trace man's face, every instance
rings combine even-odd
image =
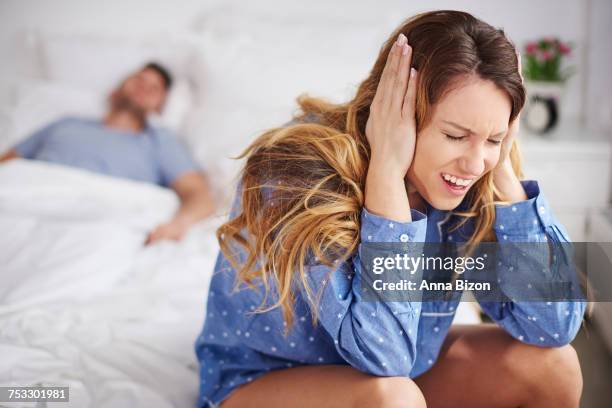
[[[132,108],[142,111],[145,114],[155,112],[160,113],[167,94],[163,77],[158,72],[153,69],[145,68],[130,75],[113,94],[112,99],[130,104]]]

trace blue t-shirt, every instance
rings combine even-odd
[[[39,130],[23,141],[15,146],[16,153],[23,158],[39,160],[76,167],[108,175],[153,183],[167,187],[171,186],[176,179],[187,171],[199,170],[185,148],[177,138],[167,130],[148,126],[141,132],[124,131],[108,127],[98,120],[69,117],[54,122]]]

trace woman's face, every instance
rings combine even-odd
[[[435,106],[432,119],[418,134],[414,160],[408,172],[408,181],[411,187],[417,191],[422,198],[435,208],[442,210],[452,210],[460,204],[468,191],[478,180],[495,167],[499,159],[502,141],[506,134],[511,112],[511,102],[506,93],[496,87],[493,82],[474,77],[450,92]]]

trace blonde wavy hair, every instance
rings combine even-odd
[[[247,160],[239,178],[242,186],[240,212],[220,227],[217,234],[221,249],[237,272],[237,284],[244,283],[251,288],[259,287],[265,294],[257,312],[265,312],[281,306],[288,328],[293,324],[296,284],[304,287],[308,303],[315,306],[319,299],[307,282],[307,265],[313,261],[334,268],[334,262],[347,260],[355,251],[360,241],[360,213],[364,204],[364,189],[370,154],[365,132],[370,107],[391,47],[399,33],[404,33],[413,49],[412,64],[419,72],[416,106],[417,133],[427,125],[435,105],[466,75],[474,75],[493,82],[508,95],[512,106],[510,121],[515,119],[525,103],[525,92],[519,73],[515,47],[503,32],[464,12],[443,10],[419,14],[405,21],[385,42],[369,75],[359,86],[354,98],[347,103],[337,104],[305,95],[298,97],[300,112],[294,119],[294,124],[269,130],[256,139],[239,157]],[[476,182],[466,196],[468,210],[454,213],[461,220],[452,226],[453,231],[470,219],[474,219],[474,232],[465,245],[469,247],[483,241],[496,241],[492,228],[495,217],[494,205],[502,199],[494,187],[492,174],[488,173]],[[518,149],[515,143],[510,153],[514,171],[522,179]],[[317,319],[317,308],[311,307],[314,323]]]

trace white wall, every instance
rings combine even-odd
[[[590,41],[587,42],[589,59],[585,70],[588,74],[589,81],[587,81],[585,92],[587,99],[585,109],[589,113],[594,127],[612,132],[612,82],[611,78],[612,66],[612,3],[608,0],[590,0],[587,28],[587,34]]]
[[[543,0],[534,2],[530,0],[502,1],[447,1],[411,2],[396,0],[383,0],[375,2],[326,1],[267,1],[234,3],[243,8],[254,7],[259,15],[269,13],[316,19],[346,18],[359,20],[358,15],[379,16],[389,28],[414,12],[438,8],[450,8],[468,11],[496,26],[504,28],[511,39],[520,45],[529,39],[545,35],[559,35],[562,39],[575,41],[578,47],[571,62],[577,66],[578,74],[570,81],[565,108],[567,114],[585,118],[589,125],[599,128],[612,129],[612,104],[610,100],[610,72],[612,56],[608,39],[612,37],[611,19],[612,15],[612,3],[606,0]],[[194,0],[169,1],[155,0],[110,0],[99,2],[72,0],[1,0],[0,5],[0,53],[3,63],[0,67],[0,77],[35,75],[33,56],[24,54],[24,34],[28,29],[102,31],[114,34],[169,31],[187,31],[199,21],[206,10],[226,2],[219,0],[198,1]],[[359,47],[359,44],[345,44],[346,47]]]
[[[128,1],[98,1],[60,0],[56,1],[34,0],[0,0],[0,53],[2,60],[10,63],[0,66],[0,75],[17,75],[31,72],[32,56],[24,51],[24,35],[31,30],[48,30],[102,32],[111,34],[159,32],[187,29],[195,16],[204,8],[203,4],[214,4],[214,1],[181,0],[181,2],[132,0]]]

